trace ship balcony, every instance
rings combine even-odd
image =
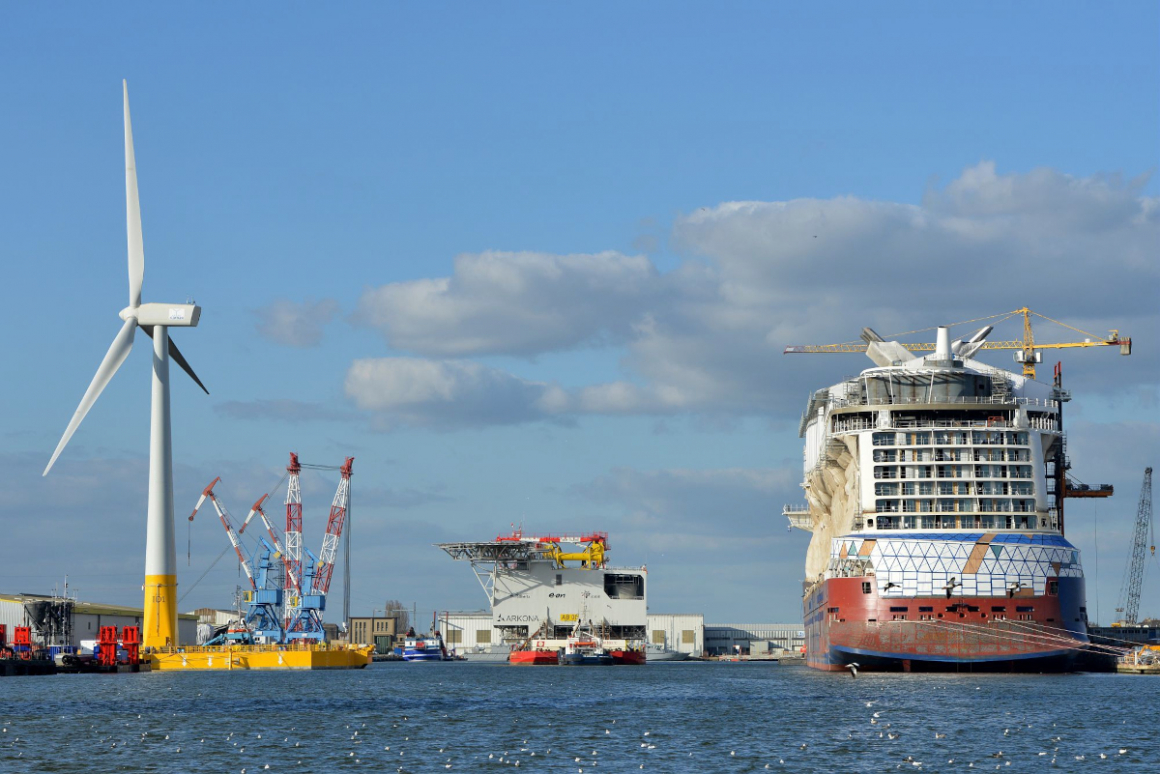
[[[790,526],[796,528],[809,532],[813,532],[813,524],[808,505],[795,504],[783,506],[783,515],[788,519]]]

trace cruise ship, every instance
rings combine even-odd
[[[1078,550],[1064,537],[1062,499],[1067,483],[1061,408],[1069,396],[1061,387],[1058,367],[1053,385],[973,360],[991,330],[988,326],[966,339],[952,342],[947,328],[939,328],[933,353],[917,356],[899,343],[883,340],[867,328],[867,353],[876,366],[810,396],[798,433],[804,440],[804,506],[785,506],[791,525],[812,533],[806,559],[803,605],[808,666],[824,670],[955,671],[1059,671],[1100,668],[1104,659],[1089,648],[1084,580]]]

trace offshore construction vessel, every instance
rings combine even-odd
[[[489,600],[493,628],[501,633],[502,643],[495,647],[505,659],[509,653],[511,663],[536,664],[557,664],[559,652],[569,652],[579,631],[587,632],[589,641],[599,641],[614,663],[644,664],[644,646],[647,624],[646,567],[618,568],[609,566],[605,555],[609,550],[608,533],[530,536],[518,530],[490,541],[445,543],[436,544],[454,559],[469,561]]]
[[[1064,537],[1063,497],[1111,495],[1111,487],[1085,487],[1069,480],[1061,407],[1071,396],[1062,388],[1059,365],[1052,385],[1033,380],[1033,366],[1020,375],[973,360],[992,328],[985,327],[966,340],[951,342],[948,329],[939,327],[935,346],[891,343],[865,329],[866,351],[876,367],[811,395],[799,429],[804,442],[804,487],[807,505],[784,508],[791,525],[813,533],[807,553],[803,603],[808,665],[817,669],[1031,671],[1109,668],[1111,660],[1088,643],[1084,579],[1078,550]],[[1126,355],[1131,342],[1114,336],[1104,343],[1116,343]]]

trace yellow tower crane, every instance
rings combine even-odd
[[[1023,319],[1023,340],[987,341],[979,348],[986,350],[1015,350],[1015,359],[1022,364],[1024,376],[1034,379],[1036,375],[1035,365],[1042,362],[1041,350],[1113,346],[1119,346],[1121,355],[1131,355],[1132,338],[1123,338],[1118,330],[1111,330],[1105,339],[1024,307],[1011,312],[952,324],[957,325],[993,320],[993,326],[1020,314]],[[1033,315],[1077,332],[1087,337],[1083,341],[1036,344],[1030,319]],[[799,345],[786,347],[784,354],[820,354],[865,352],[869,345],[864,342],[848,342],[828,345]],[[913,352],[934,352],[936,347],[933,342],[900,344],[906,349]],[[906,335],[924,331],[917,330],[896,335]]]

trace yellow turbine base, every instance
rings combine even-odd
[[[370,663],[373,646],[324,644],[320,645],[243,645],[212,647],[185,647],[169,652],[156,652],[149,655],[153,670],[172,671],[229,670],[285,670],[352,669],[364,668]]]
[[[177,586],[176,575],[145,575],[142,646],[161,650],[178,644],[177,607]]]

